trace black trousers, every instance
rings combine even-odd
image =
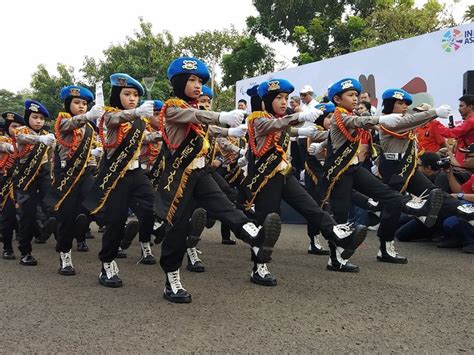
[[[221,222],[229,226],[232,231],[236,236],[240,236],[242,226],[250,221],[247,216],[232,203],[220,188],[209,170],[205,169],[192,171],[188,179],[188,184],[191,179],[196,179],[193,190],[184,192],[192,194],[192,198],[185,208],[183,213],[178,221],[172,226],[168,226],[165,239],[162,243],[162,247],[160,261],[160,265],[165,272],[171,272],[180,268],[184,256],[187,248],[186,243],[186,239],[190,232],[190,225],[189,220],[193,212],[196,207],[201,207]]]
[[[419,197],[423,193],[428,194],[431,190],[439,188],[431,182],[422,172],[416,170],[414,174],[408,183],[406,191]],[[461,202],[447,193],[444,193],[444,201],[438,217],[441,221],[449,217],[457,214],[457,207],[461,205]],[[380,170],[384,182],[388,184],[391,188],[397,191],[401,190],[404,184],[402,181],[394,180],[391,174],[389,175],[391,169],[386,169],[382,166]],[[390,165],[391,162],[385,162],[385,165]],[[405,199],[410,200],[409,195]]]
[[[56,246],[56,252],[68,252],[72,247],[74,237],[80,242],[84,241],[85,235],[78,235],[75,230],[75,223],[77,216],[85,210],[82,206],[82,203],[90,190],[94,183],[94,179],[90,168],[86,168],[84,173],[69,194],[62,203],[56,215],[58,223],[58,238]]]
[[[3,251],[13,251],[12,241],[13,239],[13,233],[17,225],[16,215],[16,211],[14,203],[11,198],[7,198],[5,205],[0,215],[1,224],[1,229],[0,231],[2,235],[3,241]]]
[[[257,219],[261,224],[268,213],[280,213],[280,204],[282,199],[305,218],[309,224],[311,224],[313,229],[321,229],[323,236],[332,233],[333,228],[336,223],[330,215],[322,210],[316,202],[292,174],[285,176],[281,174],[277,174],[271,178],[262,190],[258,194],[255,200],[255,207]]]
[[[103,220],[105,224],[105,230],[102,239],[102,248],[99,254],[99,259],[103,262],[111,262],[116,258],[119,246],[122,239],[125,225],[128,215],[128,209],[132,207],[139,218],[144,218],[148,215],[151,221],[147,233],[151,234],[153,225],[153,212],[154,192],[150,181],[147,177],[142,169],[139,168],[134,170],[129,170],[112,191],[109,196],[103,209]]]
[[[16,200],[19,206],[19,229],[18,234],[19,250],[22,256],[32,252],[32,238],[38,233],[37,222],[37,209],[43,202],[43,200],[48,193],[51,186],[51,181],[49,164],[45,164],[41,167],[38,175],[30,185],[26,191],[15,191],[16,196]]]
[[[378,232],[378,237],[383,241],[392,241],[398,226],[400,216],[402,209],[402,197],[400,193],[395,191],[385,184],[366,169],[356,165],[350,167],[336,183],[331,194],[330,203],[335,220],[339,223],[347,223],[348,215],[352,202],[352,188],[380,203],[382,209],[380,226]]]

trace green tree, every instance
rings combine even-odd
[[[16,94],[5,89],[0,89],[0,112],[11,111],[18,113],[18,114],[23,115],[24,111],[24,101],[30,96],[28,91],[24,90],[17,93]]]
[[[216,84],[214,91],[214,98],[212,104],[212,110],[217,112],[224,111],[229,111],[235,109],[235,87],[233,86],[226,88],[222,88]]]
[[[203,31],[195,35],[182,38],[177,45],[183,55],[196,57],[203,60],[207,65],[211,72],[211,81],[210,86],[214,88],[215,82],[215,78],[217,67],[221,63],[222,59],[226,53],[231,51],[239,42],[243,36],[238,33],[233,27],[229,30],[225,30]]]
[[[231,53],[223,55],[222,64],[224,74],[222,82],[224,86],[232,86],[237,81],[247,77],[251,77],[273,71],[276,63],[274,52],[269,46],[261,44],[253,37],[245,37],[240,40],[233,49]]]
[[[167,68],[172,60],[179,55],[179,50],[176,45],[172,36],[169,32],[154,34],[152,30],[152,25],[140,19],[140,29],[136,31],[132,37],[127,37],[123,44],[113,45],[104,50],[104,60],[97,60],[90,57],[86,57],[81,72],[83,73],[85,83],[90,86],[94,86],[96,82],[103,81],[104,85],[104,96],[107,98],[110,91],[110,83],[109,78],[111,74],[119,72],[127,73],[141,82],[144,77],[156,77],[155,83],[152,89],[151,95],[153,99],[168,99],[171,90],[166,75]]]
[[[58,76],[51,75],[43,64],[38,65],[36,72],[32,76],[30,85],[32,89],[31,98],[40,102],[47,108],[50,114],[53,121],[59,112],[64,110],[64,105],[59,95],[62,87],[73,84],[75,83],[73,67],[66,66],[65,64],[58,63],[57,66]]]
[[[463,20],[466,22],[474,21],[474,5],[470,5],[467,9],[464,15]]]
[[[259,13],[259,17],[249,17],[246,22],[252,34],[259,33],[272,40],[277,40],[296,45],[299,53],[294,59],[295,63],[302,64],[327,58],[409,37],[419,35],[437,30],[447,25],[453,25],[454,21],[447,11],[445,7],[435,0],[429,0],[420,8],[415,7],[413,0],[340,0],[336,1],[320,0],[254,0],[254,4]]]

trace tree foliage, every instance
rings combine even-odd
[[[225,54],[222,60],[222,66],[224,73],[222,82],[224,86],[229,86],[234,85],[236,81],[240,80],[247,77],[251,77],[273,71],[276,63],[274,51],[269,46],[261,44],[253,37],[245,37],[240,40],[229,54]]]
[[[51,75],[43,64],[38,65],[36,72],[32,76],[30,85],[32,89],[31,96],[32,99],[39,101],[47,108],[51,115],[52,120],[56,117],[59,112],[64,110],[64,105],[59,96],[60,91],[62,87],[73,84],[75,83],[74,74],[74,69],[58,62],[57,67],[58,76]]]
[[[295,63],[302,64],[370,47],[435,31],[447,25],[453,25],[454,21],[447,13],[445,7],[435,0],[429,0],[420,8],[415,7],[413,0],[339,0],[335,1],[323,0],[254,0],[254,4],[259,13],[259,17],[250,17],[246,20],[252,34],[260,33],[271,40],[277,40],[296,45],[299,53],[294,59]]]
[[[1,112],[12,111],[17,113],[23,116],[24,110],[24,102],[31,94],[26,90],[18,93],[14,93],[4,89],[0,89],[0,108]]]
[[[470,5],[467,9],[464,15],[463,20],[467,22],[474,21],[474,5]]]

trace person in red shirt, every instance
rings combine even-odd
[[[455,157],[460,164],[464,166],[464,154],[460,149],[467,148],[470,144],[474,143],[474,94],[467,94],[459,98],[459,111],[463,119],[463,123],[456,127],[450,129],[443,126],[438,127],[438,131],[443,137],[450,138],[457,138],[457,149]]]
[[[442,148],[446,146],[446,142],[444,137],[440,133],[439,126],[443,126],[440,122],[436,120],[432,120],[426,124],[417,128],[416,132],[420,149],[426,152],[432,152],[436,153]],[[428,103],[423,103],[413,109],[413,111],[418,112],[422,112],[427,111],[432,108]]]

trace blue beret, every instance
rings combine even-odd
[[[167,76],[170,81],[174,76],[182,74],[193,74],[202,79],[204,84],[209,80],[210,74],[208,69],[204,62],[198,59],[190,57],[181,57],[176,59],[172,62],[168,68],[167,72]]]
[[[71,97],[75,97],[80,98],[87,101],[88,104],[94,100],[94,96],[92,92],[88,89],[84,87],[74,85],[70,85],[70,86],[63,87],[60,92],[60,98],[64,101]]]
[[[328,92],[328,97],[331,102],[335,96],[339,94],[341,94],[346,91],[353,90],[357,91],[359,95],[362,89],[361,85],[359,81],[353,78],[344,78],[333,84],[329,87]]]
[[[213,97],[213,93],[212,89],[205,85],[202,86],[202,91],[200,96],[208,96],[211,100]]]
[[[335,105],[331,102],[327,102],[329,103],[321,103],[316,105],[315,108],[320,110],[324,112],[325,114],[327,113],[331,113],[335,111]]]
[[[288,80],[282,79],[271,79],[273,80],[266,81],[260,84],[258,87],[257,92],[258,90],[258,95],[262,98],[269,94],[274,93],[286,93],[290,94],[294,91],[294,87]]]
[[[28,110],[32,112],[39,113],[43,114],[45,118],[48,118],[49,117],[49,113],[47,109],[40,103],[36,101],[32,100],[26,100],[24,104],[25,108],[25,110]]]
[[[24,118],[20,115],[12,111],[2,112],[1,117],[3,117],[5,119],[5,123],[10,122],[14,122],[24,125],[26,124]]]
[[[153,110],[155,111],[159,111],[161,110],[163,106],[163,102],[160,100],[154,100],[154,105]]]
[[[405,101],[408,105],[411,105],[413,101],[412,97],[409,93],[402,89],[388,89],[383,93],[382,98],[383,100],[390,99],[401,100]]]
[[[110,79],[112,86],[123,87],[130,87],[134,88],[138,90],[139,96],[143,96],[145,92],[144,88],[143,87],[140,82],[130,76],[130,75],[122,73],[115,73],[110,76]]]
[[[246,92],[248,96],[252,97],[259,96],[258,91],[258,86],[260,85],[254,85],[253,87],[249,88]]]

